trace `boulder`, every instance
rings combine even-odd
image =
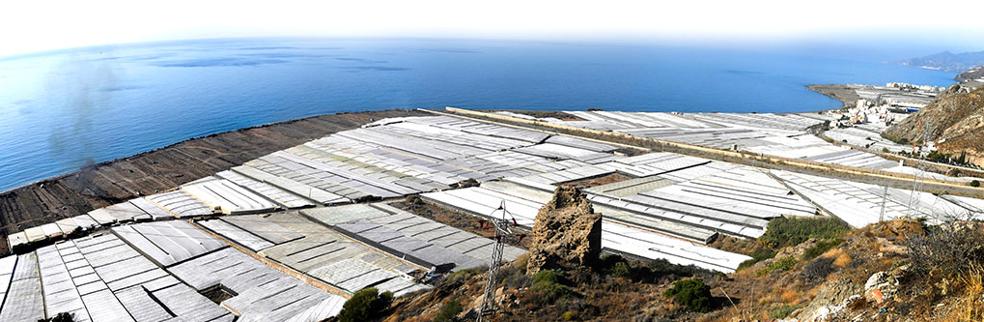
[[[601,251],[601,215],[594,212],[590,203],[580,189],[570,186],[562,186],[557,188],[553,197],[537,214],[531,235],[527,273],[532,275],[544,269],[557,269],[566,270],[581,267],[588,267],[596,263]]]

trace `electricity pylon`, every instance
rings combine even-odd
[[[491,213],[490,217],[495,229],[495,243],[488,269],[487,276],[488,277],[484,292],[484,296],[482,302],[476,321],[481,322],[485,316],[493,315],[496,305],[495,301],[496,277],[497,273],[502,261],[503,252],[506,242],[514,236],[511,227],[516,225],[516,221],[512,214],[506,210],[504,199],[498,208]],[[497,218],[496,213],[502,213]]]

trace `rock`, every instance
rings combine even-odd
[[[890,299],[896,292],[898,285],[898,281],[886,272],[882,271],[871,275],[865,284],[864,291],[864,298],[870,302],[881,304]]]
[[[887,273],[882,271],[883,272],[878,272],[870,276],[865,285],[865,291],[869,290],[880,284],[884,283],[887,278]]]
[[[569,269],[593,265],[597,260],[601,250],[601,215],[594,213],[592,206],[585,196],[579,189],[574,187],[563,186],[557,188],[553,197],[537,214],[532,232],[532,238],[529,249],[529,259],[527,265],[527,273],[532,275],[544,269]]]

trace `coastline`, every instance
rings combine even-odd
[[[406,116],[427,115],[419,111],[392,109],[388,110],[320,115],[256,126],[189,139],[170,145],[124,158],[104,162],[67,174],[50,178],[11,189],[0,193],[0,237],[0,253],[6,253],[7,243],[5,236],[9,232],[82,214],[95,209],[134,198],[176,188],[182,184],[201,178],[243,163],[254,158],[344,130],[352,129],[381,118]]]
[[[860,98],[856,93],[854,89],[851,85],[841,84],[815,84],[806,86],[808,89],[839,101],[843,104],[838,109],[849,108]]]

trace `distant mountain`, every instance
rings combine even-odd
[[[936,69],[951,72],[962,72],[977,66],[984,65],[984,51],[976,52],[954,53],[947,51],[943,52],[921,57],[909,59],[901,62],[904,65],[932,69]]]

